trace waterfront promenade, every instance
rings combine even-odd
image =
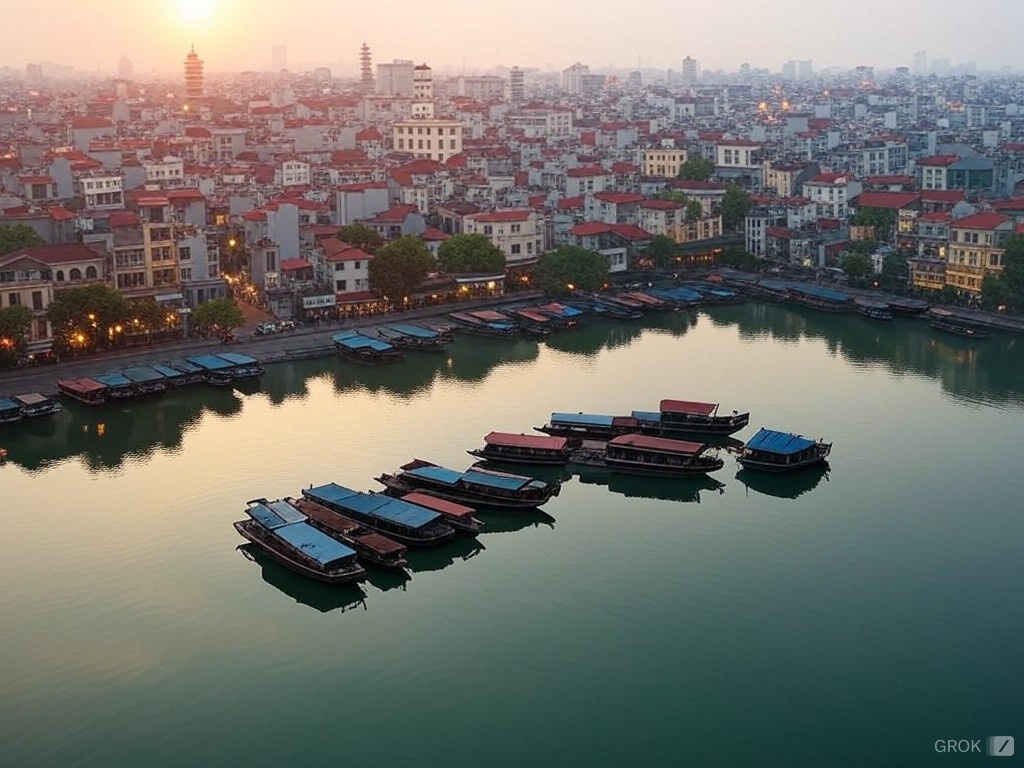
[[[228,351],[247,354],[269,363],[301,359],[332,351],[331,337],[343,329],[364,327],[426,319],[442,320],[452,311],[516,304],[538,300],[543,294],[531,291],[500,297],[346,320],[342,323],[326,322],[317,327],[301,327],[295,330],[263,336],[252,335],[238,337],[231,345],[224,345],[218,338],[194,339],[99,353],[64,360],[57,364],[14,368],[0,372],[0,394],[6,395],[27,392],[39,392],[52,396],[57,394],[56,380],[66,378],[77,378],[138,365],[147,365],[187,356]]]

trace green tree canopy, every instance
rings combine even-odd
[[[733,246],[724,249],[719,259],[720,264],[740,269],[753,270],[758,266],[758,258],[741,247]]]
[[[127,327],[129,331],[142,332],[152,332],[157,331],[171,324],[168,318],[168,310],[153,298],[147,298],[131,302],[129,308],[130,316]]]
[[[210,300],[200,305],[193,310],[191,315],[194,326],[201,329],[210,329],[216,326],[219,330],[230,330],[242,326],[245,321],[245,317],[232,298],[219,298]]]
[[[684,205],[689,202],[689,197],[680,191],[666,188],[661,192],[660,197],[661,199],[677,203]]]
[[[441,243],[438,253],[438,262],[441,270],[447,273],[488,273],[493,274],[504,273],[506,258],[502,250],[497,247],[483,234],[462,234],[455,235]]]
[[[380,235],[374,230],[362,224],[357,223],[341,227],[338,232],[338,238],[344,242],[360,248],[370,254],[374,254],[377,249],[382,246],[384,242]]]
[[[1005,240],[1001,273],[986,275],[982,285],[982,301],[985,308],[994,309],[1004,306],[1006,311],[1016,314],[1024,314],[1024,237],[1016,235]]]
[[[840,266],[843,271],[849,278],[854,280],[863,278],[871,272],[872,268],[872,262],[869,256],[859,253],[850,253],[842,259]]]
[[[660,234],[652,237],[650,242],[646,250],[646,254],[658,269],[666,269],[673,265],[677,247],[676,242],[664,234]]]
[[[703,216],[703,206],[698,200],[690,200],[686,203],[685,210],[686,221],[692,223],[700,220]]]
[[[378,249],[369,264],[369,280],[371,289],[378,295],[389,300],[393,305],[400,306],[405,298],[415,290],[435,267],[435,261],[429,249],[421,239],[415,236],[406,235],[389,242]]]
[[[600,289],[607,281],[609,273],[609,266],[607,258],[598,252],[575,246],[563,246],[542,255],[539,259],[534,272],[535,283],[546,293],[552,295],[563,295],[575,290],[594,291]]]
[[[708,181],[715,171],[715,163],[711,160],[700,157],[693,157],[681,164],[679,173],[677,178],[696,181]]]
[[[48,316],[53,326],[55,339],[58,347],[107,347],[112,343],[111,329],[124,324],[131,318],[130,303],[115,289],[107,285],[97,284],[62,289],[57,292],[47,311]]]
[[[886,255],[883,260],[880,281],[881,285],[888,290],[893,290],[907,286],[909,278],[908,253],[902,250],[897,250]]]
[[[890,241],[896,218],[896,212],[890,209],[870,208],[860,208],[850,222],[856,226],[870,226],[875,228],[875,240],[884,243]]]
[[[22,305],[17,305],[0,309],[0,368],[15,364],[26,348],[33,315],[32,310]]]
[[[9,225],[0,223],[0,256],[25,248],[46,245],[45,240],[29,226],[24,224]]]
[[[736,231],[743,226],[747,215],[753,204],[749,193],[737,184],[731,183],[727,188],[722,198],[720,210],[724,230]]]

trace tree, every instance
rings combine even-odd
[[[886,290],[893,290],[907,287],[909,274],[908,267],[908,256],[906,251],[898,250],[885,255],[883,259],[880,283]]]
[[[672,266],[674,262],[677,246],[674,240],[663,234],[653,236],[646,250],[646,254],[658,269],[666,269]]]
[[[116,290],[108,285],[93,285],[60,289],[46,311],[53,326],[56,345],[61,348],[109,347],[112,343],[118,326],[124,326],[131,316],[129,302]]]
[[[685,194],[676,190],[668,189],[664,189],[660,195],[660,199],[665,200],[683,205],[687,204],[689,201],[689,197]]]
[[[1024,236],[1015,235],[1007,239],[1003,245],[1002,268],[999,273],[986,276],[982,284],[982,301],[985,308],[997,309],[1002,306],[1006,311],[1016,314],[1024,314]]]
[[[15,364],[20,356],[25,350],[33,316],[32,310],[22,305],[17,305],[5,308],[0,308],[0,368]]]
[[[380,235],[374,230],[362,224],[357,223],[341,227],[338,232],[338,238],[344,242],[360,248],[370,254],[374,254],[376,250],[382,246],[384,242]]]
[[[166,308],[162,306],[153,298],[146,298],[130,303],[128,327],[130,331],[151,333],[162,329],[170,324]]]
[[[45,240],[30,226],[23,224],[10,225],[0,224],[0,256],[25,248],[46,245]]]
[[[747,215],[753,203],[749,194],[739,185],[732,183],[727,188],[722,198],[720,210],[725,230],[738,230],[744,223]]]
[[[435,261],[429,249],[421,239],[415,236],[409,235],[397,238],[378,249],[369,263],[369,278],[370,288],[378,295],[389,300],[393,305],[400,306],[405,298],[417,288],[435,267]]]
[[[743,248],[736,246],[732,246],[724,249],[719,259],[719,263],[723,265],[746,270],[752,270],[756,269],[758,265],[758,258]]]
[[[553,295],[564,295],[574,290],[593,291],[600,289],[607,281],[609,273],[609,266],[607,258],[598,252],[575,246],[562,246],[541,256],[534,271],[534,277],[537,285],[546,293]]]
[[[690,223],[698,221],[703,217],[703,206],[698,200],[689,200],[685,206],[685,213],[686,221]]]
[[[886,242],[890,240],[896,216],[895,212],[889,209],[871,208],[861,208],[852,218],[851,223],[856,226],[875,227],[875,239],[880,242]]]
[[[711,177],[715,170],[715,163],[711,160],[700,157],[695,157],[688,160],[681,164],[677,178],[694,181],[707,181]]]
[[[242,312],[231,298],[220,298],[210,300],[196,307],[192,312],[192,321],[195,327],[202,329],[211,329],[215,327],[220,330],[231,330],[244,324],[245,318]]]
[[[441,243],[438,254],[438,262],[441,270],[447,273],[486,273],[491,274],[504,273],[506,258],[502,250],[497,247],[483,234],[464,234],[457,234]]]
[[[872,269],[872,262],[869,256],[859,253],[850,253],[841,260],[840,267],[849,279],[855,280],[860,279],[868,275]]]

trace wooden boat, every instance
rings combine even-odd
[[[568,328],[575,327],[578,323],[583,311],[578,308],[556,302],[552,302],[547,304],[536,307],[535,309],[546,316],[550,318],[562,328]]]
[[[536,308],[529,308],[525,307],[510,310],[510,314],[514,317],[515,321],[521,325],[527,333],[540,336],[546,336],[550,334],[553,329],[558,326],[558,321],[554,318],[545,314]]]
[[[703,297],[701,293],[684,287],[672,287],[668,288],[649,289],[647,293],[666,302],[676,310],[687,310],[695,308],[703,302]]]
[[[181,379],[171,379],[173,385],[183,386],[201,383],[206,383],[206,371],[201,367],[185,359],[176,359],[168,362],[166,366],[181,373]]]
[[[783,281],[767,279],[760,279],[747,284],[745,288],[752,296],[769,301],[788,302],[792,297],[790,285]]]
[[[358,522],[308,498],[296,499],[288,496],[285,500],[305,515],[311,524],[354,549],[362,560],[381,567],[401,569],[409,565],[406,558],[407,546],[368,528]]]
[[[478,335],[506,338],[515,338],[519,336],[519,327],[507,317],[500,321],[486,321],[475,315],[479,313],[457,312],[448,313],[448,317],[460,324],[461,328],[467,332]]]
[[[700,443],[636,434],[617,436],[605,443],[586,440],[572,456],[571,463],[588,466],[603,466],[616,471],[637,474],[668,476],[702,475],[722,468],[725,462],[717,456],[706,455],[707,446]]]
[[[87,378],[63,379],[57,381],[57,386],[60,393],[83,404],[92,406],[104,404],[107,400],[107,386],[93,379]]]
[[[396,474],[383,474],[375,479],[382,484],[394,495],[401,496],[414,491],[424,491],[442,498],[471,505],[515,509],[534,508],[542,505],[558,494],[561,486],[524,476],[473,467],[463,473],[445,468],[426,461],[416,459],[400,468]]]
[[[992,334],[989,330],[965,317],[959,316],[949,310],[941,308],[932,308],[929,313],[931,317],[930,325],[934,329],[946,333],[963,337],[981,340],[990,338]]]
[[[651,294],[639,291],[630,291],[618,295],[617,299],[634,302],[636,307],[640,308],[645,311],[661,311],[674,309],[673,304],[665,300]]]
[[[548,424],[533,429],[551,436],[567,438],[570,442],[577,445],[584,440],[608,440],[620,434],[624,434],[636,428],[635,420],[625,417],[619,417],[600,414],[556,412],[551,414]]]
[[[17,423],[21,421],[23,417],[22,406],[12,398],[0,397],[0,425]]]
[[[869,319],[883,321],[889,321],[893,319],[893,315],[889,308],[889,305],[885,302],[872,301],[864,299],[855,299],[854,304],[858,314]]]
[[[188,357],[185,361],[200,369],[203,375],[203,381],[215,386],[230,386],[234,379],[232,374],[233,364],[219,356],[210,354]]]
[[[485,526],[476,516],[476,509],[463,505],[423,492],[412,492],[399,497],[406,502],[427,508],[440,514],[450,526],[456,529],[474,533],[478,532]]]
[[[928,302],[922,300],[903,297],[891,297],[886,299],[886,303],[891,312],[902,315],[915,316],[925,312],[930,308]]]
[[[571,452],[569,441],[564,437],[542,436],[496,432],[492,432],[484,437],[485,444],[483,448],[468,451],[469,454],[485,460],[510,462],[520,464],[535,464],[558,465],[567,463]]]
[[[292,570],[314,579],[331,583],[345,583],[365,580],[365,570],[357,561],[357,552],[309,524],[305,515],[284,501],[268,502],[264,499],[249,501],[246,511],[250,519],[233,523],[237,532],[271,557]]]
[[[184,385],[187,383],[194,383],[188,381],[188,376],[180,370],[168,364],[155,364],[150,367],[162,375],[168,388],[176,388]],[[202,379],[200,377],[197,381]]]
[[[25,393],[23,394],[15,395],[12,399],[19,404],[22,413],[25,418],[31,419],[54,415],[60,412],[62,409],[60,405],[50,398],[40,393]]]
[[[106,394],[108,400],[123,400],[135,397],[137,394],[134,383],[132,380],[120,373],[106,373],[95,375],[91,378],[107,387]]]
[[[659,406],[659,435],[670,437],[674,434],[707,435],[730,435],[746,427],[749,422],[749,412],[741,413],[734,410],[730,415],[718,415],[719,404],[667,399],[663,399]],[[641,412],[633,412],[633,418],[641,417]]]
[[[168,388],[166,377],[154,368],[147,366],[138,366],[122,370],[122,375],[131,381],[134,394],[139,395],[163,394]]]
[[[385,326],[383,330],[389,331],[398,335],[397,345],[405,349],[432,351],[443,351],[447,344],[451,342],[452,338],[451,334],[445,334],[432,329],[412,324],[397,323]]]
[[[759,432],[741,448],[737,460],[743,468],[771,472],[788,472],[820,464],[828,458],[832,445],[820,439],[816,441],[793,433],[789,433],[762,428]]]
[[[229,372],[233,380],[257,379],[265,373],[264,368],[260,361],[250,356],[238,353],[227,352],[225,353],[218,353],[216,356],[228,362],[231,366]]]
[[[819,286],[810,284],[797,283],[790,286],[789,292],[792,299],[803,306],[829,312],[842,312],[852,307],[852,299],[848,294]]]
[[[426,546],[440,544],[454,536],[455,531],[443,521],[438,513],[383,494],[357,492],[334,483],[302,490],[304,497],[353,519],[396,540],[415,546]]]
[[[347,358],[360,363],[369,364],[378,364],[398,361],[403,359],[403,354],[397,347],[387,342],[369,337],[352,330],[348,330],[334,335],[332,339],[338,352]]]

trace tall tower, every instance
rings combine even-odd
[[[185,97],[187,106],[202,101],[204,80],[204,63],[195,52],[193,45],[184,63]]]
[[[427,64],[416,65],[413,71],[413,90],[412,117],[427,118],[434,118],[432,70]]]
[[[515,65],[510,72],[509,87],[510,85],[510,99],[512,103],[517,104],[525,101],[525,92],[524,71]]]
[[[698,61],[686,55],[682,63],[682,78],[684,83],[695,83],[698,76]]]
[[[372,91],[374,87],[374,80],[372,66],[372,58],[369,46],[364,42],[361,47],[359,59],[360,61],[360,85],[365,90]]]

